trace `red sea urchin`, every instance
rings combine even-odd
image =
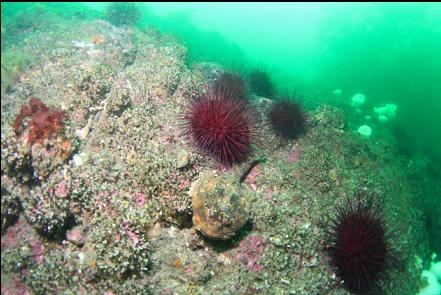
[[[252,140],[253,131],[250,112],[245,101],[236,97],[237,90],[224,87],[219,88],[216,92],[207,87],[206,92],[190,102],[186,109],[184,117],[188,135],[190,135],[200,149],[207,152],[218,160],[222,164],[228,166],[245,161],[250,153]]]
[[[247,90],[245,82],[239,74],[232,72],[222,72],[216,80],[213,89],[215,93],[223,89],[227,91],[234,91],[233,95],[236,99],[243,100],[247,103]]]
[[[305,133],[306,127],[306,117],[299,103],[294,102],[289,98],[284,98],[274,103],[271,107],[269,111],[268,116],[269,122],[273,130],[279,137],[287,139],[296,139],[301,135]]]
[[[380,209],[377,205],[357,200],[355,203],[349,199],[346,203],[338,206],[336,215],[332,222],[331,230],[329,234],[330,238],[328,246],[326,250],[337,275],[343,282],[344,287],[355,294],[363,294],[377,287],[379,281],[385,278],[391,265],[391,251],[384,222],[380,215]]]

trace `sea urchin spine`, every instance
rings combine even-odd
[[[248,103],[247,96],[247,90],[245,82],[239,74],[232,72],[222,72],[216,80],[214,84],[213,90],[215,93],[219,91],[229,91],[233,92],[232,94],[236,99],[243,100]]]
[[[328,247],[326,249],[337,275],[343,282],[344,287],[355,294],[363,294],[375,288],[380,280],[385,278],[391,265],[391,251],[387,236],[385,224],[380,216],[379,207],[372,203],[368,203],[358,200],[355,202],[349,200],[345,204],[338,206],[336,216],[333,220]]]

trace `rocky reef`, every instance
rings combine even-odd
[[[258,151],[265,154],[267,161],[253,165],[241,184],[240,179],[254,158],[226,169],[208,155],[200,154],[185,136],[181,122],[182,112],[189,100],[205,89],[212,73],[204,74],[204,63],[189,67],[186,63],[187,49],[171,36],[129,27],[116,27],[103,20],[76,20],[75,24],[68,21],[58,22],[52,29],[30,32],[26,42],[18,43],[24,55],[32,58],[32,62],[15,78],[1,85],[1,140],[2,294],[347,294],[331,266],[325,250],[328,230],[337,202],[358,195],[383,204],[386,226],[398,233],[391,241],[400,254],[400,267],[393,269],[390,278],[380,283],[382,290],[395,290],[390,294],[415,294],[419,286],[420,260],[430,258],[427,234],[414,196],[420,196],[409,180],[421,167],[411,165],[410,159],[397,157],[394,146],[378,135],[368,140],[345,128],[345,117],[340,109],[327,105],[306,112],[306,134],[294,140],[275,143],[263,116],[274,102],[262,97],[252,97],[250,104],[256,114],[259,133]],[[38,104],[64,113],[62,123],[43,139],[29,142],[30,115],[17,121],[23,106],[30,108]],[[33,101],[28,106],[30,97],[39,98],[40,103]],[[14,122],[19,122],[20,128],[14,128]]]

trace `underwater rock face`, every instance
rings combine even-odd
[[[76,16],[67,8],[68,20],[43,12],[45,29],[28,29],[20,35],[9,36],[10,46],[5,52],[16,52],[8,66],[11,75],[6,84],[2,75],[1,141],[2,294],[317,294],[348,294],[324,251],[328,226],[336,204],[359,191],[384,203],[386,221],[400,232],[390,242],[403,256],[403,270],[380,282],[381,294],[393,290],[394,294],[415,295],[424,281],[420,282],[421,271],[430,254],[427,236],[433,236],[431,247],[441,245],[435,237],[441,223],[437,200],[428,198],[440,189],[426,189],[428,164],[397,155],[386,124],[380,124],[370,104],[361,106],[364,113],[357,114],[349,104],[349,88],[338,97],[319,85],[300,82],[299,88],[317,109],[306,109],[308,133],[293,141],[281,142],[270,129],[265,116],[275,101],[242,90],[251,113],[256,135],[249,161],[226,168],[189,145],[180,121],[183,107],[204,93],[205,86],[234,89],[242,87],[238,77],[226,71],[230,66],[192,58],[195,52],[176,42],[175,38],[154,28],[125,26],[116,27],[102,19]],[[48,108],[64,112],[62,129],[32,146],[28,142],[30,115],[23,119],[16,134],[13,125],[22,105],[29,105],[29,97],[39,97]],[[360,124],[369,124],[377,136],[368,141],[354,131]],[[425,224],[421,210],[412,205],[423,201],[430,211]],[[361,120],[366,113],[373,117],[367,123]],[[252,227],[242,228],[246,220],[252,220]],[[268,160],[264,163],[253,159],[260,155]],[[51,117],[39,115],[38,124]],[[34,108],[45,109],[40,103],[33,101]],[[2,51],[2,74],[4,61],[9,56]],[[10,26],[1,20],[8,36]],[[344,108],[324,104],[334,102]]]
[[[79,247],[81,247],[84,245],[86,238],[85,230],[84,226],[80,225],[78,226],[76,226],[70,230],[66,233],[66,239],[73,244]]]
[[[181,149],[178,154],[177,157],[177,162],[176,164],[178,169],[184,168],[188,166],[190,162],[190,154],[187,150],[183,149]]]
[[[224,71],[223,67],[220,65],[216,63],[212,62],[202,62],[195,64],[193,67],[193,73],[197,76],[201,78],[205,81],[210,85],[213,85],[218,78]]]
[[[247,213],[244,208],[245,202],[246,189],[240,185],[238,180],[232,175],[217,176],[211,172],[202,172],[198,180],[194,182],[190,190],[190,195],[192,196],[193,222],[197,229],[204,235],[213,239],[228,239],[234,236],[236,232],[242,228],[247,220]]]

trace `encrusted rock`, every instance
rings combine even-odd
[[[224,70],[221,65],[218,64],[213,62],[200,62],[202,63],[198,63],[193,66],[193,72],[204,80],[208,82],[210,83],[208,84],[213,84],[216,79],[224,72]]]
[[[74,90],[78,93],[87,97],[93,104],[97,104],[103,100],[104,100],[107,94],[111,88],[111,78],[110,78],[113,74],[109,67],[102,65],[96,66],[84,66],[76,72],[74,78],[73,82],[74,86]]]
[[[147,233],[147,237],[150,239],[155,239],[161,235],[161,227],[159,222],[158,222],[154,224],[153,225],[150,229],[149,229]]]
[[[70,230],[66,233],[66,239],[73,244],[80,247],[83,246],[86,239],[85,230],[84,232],[84,227],[80,225],[81,226],[77,226]]]
[[[337,108],[329,105],[324,105],[320,106],[316,113],[313,114],[314,121],[319,125],[324,126],[331,126],[336,129],[341,130],[345,127],[346,124],[344,115],[343,110]]]
[[[127,49],[123,50],[122,55],[123,60],[124,64],[124,67],[128,66],[133,64],[136,56],[137,50],[136,48],[131,48],[133,49]]]
[[[229,174],[218,176],[211,172],[203,172],[197,181],[193,183],[190,189],[190,195],[192,196],[193,222],[197,229],[204,235],[213,239],[228,239],[235,235],[235,233],[243,227],[247,220],[247,213],[244,208],[246,196],[250,193],[245,187],[240,185],[238,179],[235,175]]]
[[[177,158],[177,168],[182,169],[180,168],[184,168],[188,166],[190,162],[190,154],[187,150],[183,149],[178,153]]]

